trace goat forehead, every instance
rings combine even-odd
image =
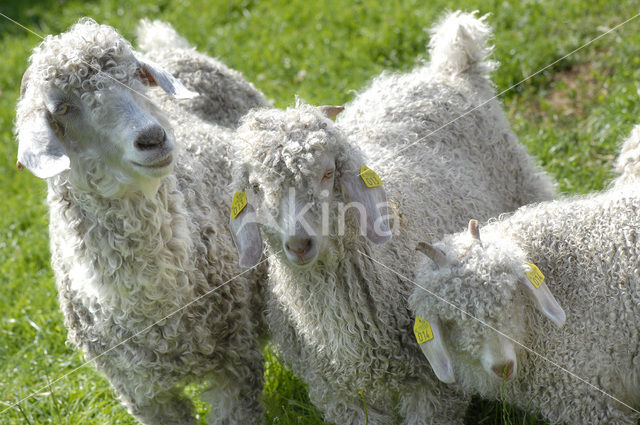
[[[501,314],[497,317],[490,318],[486,317],[476,321],[476,318],[458,314],[453,317],[440,317],[447,329],[447,337],[452,345],[451,347],[454,351],[470,353],[473,357],[479,357],[483,348],[487,348],[487,342],[492,347],[496,347],[496,344],[500,344],[504,339],[521,341],[523,336],[522,327],[523,319],[519,316],[517,311],[511,313],[510,317],[506,314]]]
[[[436,302],[440,315],[446,320],[458,320],[462,318],[465,323],[477,319],[487,323],[499,323],[504,320],[506,315],[519,300],[518,296],[519,286],[511,277],[509,273],[495,275],[471,261],[466,263],[453,265],[450,269],[444,270],[425,271],[421,279],[427,289],[441,299],[448,300],[475,319],[466,316],[462,317],[460,311],[441,301]]]
[[[323,174],[332,157],[330,149],[325,143],[286,143],[261,151],[256,151],[254,158],[258,164],[260,169],[266,171],[270,179],[284,178],[284,183],[293,184],[297,185],[302,184],[308,179],[317,180],[317,176]]]
[[[335,157],[337,152],[341,151],[341,138],[339,132],[323,117],[311,107],[305,105],[298,108],[290,108],[285,111],[274,109],[252,111],[245,119],[243,124],[239,130],[239,137],[244,143],[248,155],[254,163],[256,169],[271,170],[276,174],[290,178],[296,176],[309,176],[322,172],[326,156]]]
[[[77,60],[77,56],[84,56],[88,58],[94,57],[99,58],[106,55],[121,56],[132,51],[130,43],[116,32],[114,28],[104,25],[100,25],[93,21],[89,20],[84,20],[72,26],[70,30],[61,34],[52,36],[47,36],[37,49],[44,54],[57,54],[63,56],[58,60],[72,61]]]
[[[55,36],[49,36],[35,49],[31,59],[33,71],[42,77],[43,81],[65,88],[81,88],[85,91],[102,86],[109,80],[116,79],[122,81],[128,80],[137,68],[137,62],[132,52],[131,45],[112,28],[92,22],[84,22],[75,25],[68,32]]]

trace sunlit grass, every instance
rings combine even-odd
[[[490,23],[496,28],[494,58],[503,63],[493,78],[500,92],[639,11],[639,1],[613,2],[600,0],[534,1],[431,1],[405,0],[317,1],[297,0],[262,2],[256,1],[153,0],[119,1],[112,0],[43,2],[32,0],[11,0],[2,2],[0,10],[42,35],[61,32],[82,16],[91,16],[100,22],[116,26],[125,37],[132,39],[136,22],[144,16],[169,21],[201,50],[210,53],[242,72],[281,107],[294,103],[294,93],[314,104],[343,104],[372,77],[385,70],[404,71],[427,59],[425,46],[429,38],[426,30],[448,9],[491,11]],[[0,140],[0,230],[0,410],[35,391],[37,395],[0,415],[0,424],[135,424],[116,399],[107,382],[89,365],[45,389],[39,389],[82,364],[83,356],[64,343],[66,335],[49,262],[45,185],[27,172],[20,173],[15,169],[16,145],[12,131],[15,103],[29,52],[40,39],[0,17]],[[618,144],[639,119],[640,61],[637,52],[640,45],[639,19],[605,37],[506,94],[503,100],[515,132],[566,192],[585,192],[601,188],[610,180],[610,169]],[[265,402],[269,424],[321,424],[321,417],[309,402],[304,387],[267,351]],[[496,403],[475,400],[468,414],[468,423],[499,424],[535,424],[536,417]],[[203,418],[206,408],[199,404],[198,410]]]

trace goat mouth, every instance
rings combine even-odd
[[[317,255],[312,255],[308,257],[304,258],[293,258],[287,255],[287,259],[288,259],[290,263],[296,267],[303,268],[305,268],[312,265],[315,261],[317,259]]]
[[[173,155],[169,154],[164,158],[156,162],[143,164],[133,161],[131,162],[135,165],[144,168],[159,169],[167,167],[173,163]]]

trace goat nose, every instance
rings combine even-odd
[[[293,253],[300,258],[302,258],[312,250],[313,246],[313,239],[309,237],[290,237],[285,244],[285,248],[290,252]]]
[[[140,150],[147,150],[160,147],[163,145],[166,139],[166,133],[163,128],[157,125],[153,125],[145,128],[140,131],[134,143],[135,147]]]
[[[503,378],[506,380],[510,379],[513,373],[514,369],[514,361],[509,361],[503,364],[497,364],[491,367],[493,371],[499,378]]]

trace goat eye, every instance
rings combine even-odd
[[[69,105],[66,103],[62,103],[55,107],[54,114],[59,115],[64,115],[68,113],[70,109]]]
[[[323,180],[327,180],[332,178],[334,176],[335,170],[330,170],[326,171],[323,177]]]

